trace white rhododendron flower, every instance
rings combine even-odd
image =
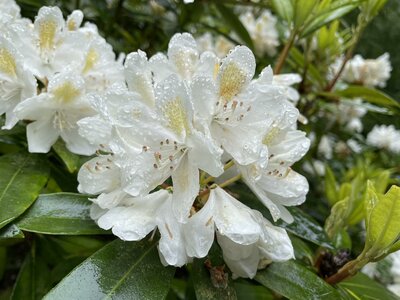
[[[349,83],[358,84],[364,85],[370,87],[385,87],[386,83],[390,76],[392,69],[390,61],[390,57],[388,53],[386,53],[375,59],[365,59],[360,55],[355,55],[352,59],[347,62],[343,71],[340,78],[345,81]],[[331,67],[332,74],[337,74],[343,63],[343,58],[339,58]]]
[[[83,117],[92,114],[93,110],[85,98],[85,91],[84,80],[78,75],[72,72],[66,72],[55,75],[49,83],[47,92],[34,97],[29,98],[18,105],[14,111],[18,118],[33,121],[35,121],[27,125],[27,133],[29,152],[40,152],[45,153],[49,151],[51,146],[56,142],[60,135],[66,143],[67,148],[72,152],[80,154],[87,155],[94,153],[93,147],[83,138],[78,133],[77,121]]]
[[[257,19],[251,11],[249,11],[239,16],[241,21],[247,30],[254,44],[257,55],[262,55],[266,53],[271,56],[276,55],[276,49],[279,45],[279,36],[278,32],[276,28],[277,18],[268,10],[264,10],[261,15]]]
[[[16,105],[23,100],[36,95],[36,80],[33,74],[24,66],[22,57],[18,51],[14,47],[10,41],[0,36],[0,115],[4,113],[6,114],[6,121],[3,129],[11,129],[18,121],[18,120],[13,111]]]
[[[108,229],[123,240],[140,240],[157,228],[161,235],[159,250],[161,261],[166,265],[182,266],[193,259],[205,257],[212,246],[216,234],[226,262],[236,276],[252,278],[263,261],[281,261],[293,258],[293,249],[285,230],[274,226],[261,215],[227,193],[223,188],[241,177],[270,210],[274,220],[281,218],[288,222],[293,220],[285,206],[301,205],[308,190],[307,180],[290,168],[308,151],[309,142],[304,133],[295,128],[299,113],[293,104],[297,95],[290,89],[290,85],[299,81],[297,75],[274,77],[271,68],[266,68],[257,79],[253,79],[255,71],[255,57],[247,47],[237,46],[221,61],[213,52],[201,52],[191,34],[175,34],[169,43],[167,55],[159,53],[149,58],[141,51],[128,54],[124,66],[126,85],[115,84],[104,92],[91,94],[88,98],[95,113],[78,121],[79,133],[100,150],[100,154],[83,165],[78,175],[79,191],[98,196],[91,198],[93,203],[91,214],[101,228]]]
[[[20,120],[35,121],[27,125],[27,132],[29,151],[34,152],[48,152],[53,144],[61,137],[70,151],[79,154],[88,155],[93,154],[96,148],[78,134],[77,120],[93,115],[94,111],[89,104],[89,95],[105,91],[115,85],[124,86],[125,82],[122,64],[117,61],[110,45],[99,35],[95,26],[88,24],[81,28],[83,13],[78,10],[72,12],[65,21],[59,7],[42,7],[33,23],[27,19],[18,19],[19,13],[14,13],[15,19],[8,18],[0,37],[0,114],[6,113],[6,121],[3,128],[10,129]],[[9,10],[2,10],[2,14],[8,14]],[[13,5],[11,1],[10,12]]]
[[[400,153],[400,130],[396,130],[396,128],[392,125],[386,126],[388,125],[375,125],[372,130],[368,133],[366,142],[370,145],[378,148],[385,149],[391,152],[396,153]]]

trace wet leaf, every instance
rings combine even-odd
[[[339,288],[348,294],[349,299],[357,299],[355,300],[364,299],[377,299],[394,300],[399,298],[384,287],[384,286],[371,279],[366,275],[359,272],[357,275],[338,284]]]
[[[164,267],[161,263],[158,254],[156,242],[150,242],[143,240],[139,242],[126,242],[119,240],[115,240],[104,247],[90,257],[77,267],[43,298],[47,300],[80,299],[90,300],[109,299],[164,299],[167,294],[171,284],[175,269],[172,267]]]
[[[310,300],[314,299],[335,300],[340,299],[339,293],[332,287],[310,270],[296,262],[292,260],[282,263],[273,263],[263,271],[258,272],[255,278],[256,281],[291,300],[303,300],[305,299]]]
[[[40,191],[46,183],[49,175],[49,169],[46,161],[42,155],[39,155],[20,152],[6,155],[0,157],[0,168],[1,172],[0,181],[0,207],[4,208],[7,207],[7,209],[0,209],[0,228],[4,227],[7,224],[23,213],[35,200],[39,194]]]
[[[90,209],[91,203],[86,195],[67,193],[57,193],[51,194],[40,195],[36,202],[34,204],[21,218],[17,224],[19,228],[26,231],[47,234],[72,235],[93,234],[105,234],[107,232],[98,227],[90,217]]]

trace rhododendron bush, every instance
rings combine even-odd
[[[391,45],[397,41],[384,31],[391,30],[400,13],[400,7],[395,1],[377,0],[164,1],[119,0],[103,1],[28,1],[0,0],[0,299],[397,299],[400,295],[400,196],[399,179],[400,129],[396,63],[400,63],[400,54],[371,42],[371,30],[381,30],[379,37]]]

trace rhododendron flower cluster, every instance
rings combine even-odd
[[[286,207],[298,205],[305,201],[308,185],[304,177],[290,167],[305,155],[309,147],[309,141],[296,125],[299,113],[293,104],[299,97],[289,85],[299,81],[299,77],[293,74],[275,77],[270,67],[266,67],[259,76],[255,76],[256,63],[253,53],[246,46],[237,46],[221,59],[211,51],[201,52],[192,36],[187,33],[175,34],[169,42],[167,54],[159,53],[149,58],[140,50],[127,55],[124,63],[117,61],[111,47],[98,33],[94,25],[90,24],[81,27],[83,13],[75,10],[65,21],[59,8],[43,7],[33,23],[19,18],[7,24],[0,38],[0,108],[7,118],[5,128],[11,128],[20,120],[28,120],[27,133],[30,152],[47,152],[60,136],[70,151],[88,155],[96,151],[97,155],[82,166],[78,175],[79,191],[92,195],[91,216],[102,229],[110,229],[119,238],[129,241],[141,240],[157,228],[160,233],[159,251],[162,262],[167,265],[181,266],[196,258],[206,257],[215,239],[222,249],[225,261],[234,274],[241,277],[254,277],[258,267],[268,261],[284,261],[294,257],[292,245],[286,231],[267,220],[260,212],[245,205],[225,188],[242,180],[269,210],[274,222],[280,218],[289,223],[294,220]]]
[[[95,114],[88,101],[88,94],[105,90],[113,84],[124,83],[122,65],[116,61],[112,48],[99,34],[95,25],[88,23],[81,27],[83,16],[82,11],[74,11],[65,21],[59,8],[55,7],[42,7],[33,23],[27,19],[22,19],[12,10],[9,14],[5,13],[0,19],[6,19],[0,38],[0,113],[6,113],[6,121],[4,129],[11,129],[20,120],[27,120],[32,121],[27,127],[27,135],[30,152],[47,152],[60,136],[65,141],[68,149],[73,152],[86,155],[94,153],[95,149],[84,139],[78,133],[77,120]]]

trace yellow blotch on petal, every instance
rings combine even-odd
[[[39,24],[39,46],[41,50],[49,49],[53,48],[53,47],[55,43],[55,34],[56,36],[57,25],[55,21],[51,20],[46,20]]]
[[[169,128],[171,128],[175,133],[179,135],[183,133],[184,132],[188,133],[190,132],[187,117],[187,115],[182,103],[181,99],[178,97],[166,103],[165,107],[163,109],[164,115],[168,122]]]
[[[263,140],[263,144],[269,146],[274,139],[280,133],[280,129],[277,127],[272,127],[272,129],[265,135]]]
[[[99,54],[92,48],[91,47],[87,54],[84,67],[82,72],[85,74],[91,70],[99,59]]]
[[[75,31],[77,29],[77,25],[75,21],[72,19],[70,19],[67,23],[67,27],[69,31]]]
[[[230,62],[222,71],[220,78],[219,96],[227,102],[231,100],[236,95],[240,92],[246,82],[246,72],[233,62]]]
[[[0,48],[0,71],[8,75],[16,77],[16,62],[14,57],[8,50],[4,48]]]
[[[72,102],[75,98],[79,96],[80,92],[72,83],[68,82],[67,82],[54,89],[53,93],[56,98],[65,103]]]

